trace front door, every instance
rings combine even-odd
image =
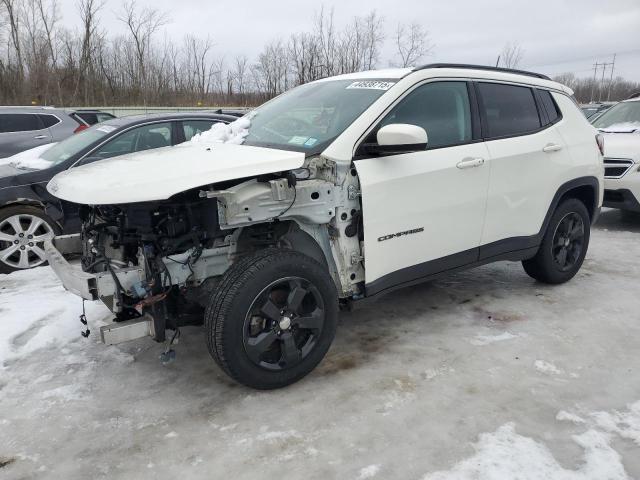
[[[484,220],[490,166],[486,146],[479,140],[468,92],[470,87],[465,81],[438,81],[418,86],[401,99],[365,139],[365,143],[372,143],[379,128],[392,123],[414,124],[424,128],[428,136],[427,150],[419,152],[366,158],[357,157],[354,162],[360,179],[364,234],[365,278],[368,295],[442,271],[476,262]]]

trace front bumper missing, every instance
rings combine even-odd
[[[113,276],[110,272],[90,273],[84,272],[80,268],[72,266],[64,257],[57,247],[58,243],[58,236],[51,241],[45,242],[44,248],[46,257],[49,264],[61,281],[65,289],[87,300],[101,300],[112,312],[117,313],[122,310],[122,306],[117,303],[116,286]],[[133,285],[146,279],[144,269],[137,267],[120,268],[114,272],[125,292],[131,292]]]

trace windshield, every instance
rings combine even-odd
[[[97,141],[108,134],[116,130],[116,126],[98,124],[73,135],[55,145],[40,155],[40,159],[46,161],[49,165],[45,168],[50,168],[66,160],[90,146]]]
[[[608,129],[617,128],[627,130],[631,130],[640,129],[640,101],[630,101],[619,103],[609,109],[596,119],[593,121],[593,126],[600,129]]]
[[[251,123],[244,144],[249,145],[279,148],[304,152],[308,155],[320,153],[378,98],[393,85],[394,81],[380,80],[333,80],[302,85],[272,100],[250,114]]]

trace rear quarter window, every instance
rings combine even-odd
[[[538,90],[539,97],[542,103],[542,105],[547,115],[549,123],[554,123],[558,121],[561,117],[560,111],[555,102],[550,92],[546,90]]]
[[[532,89],[528,87],[494,83],[479,83],[480,99],[480,104],[485,122],[485,137],[496,138],[526,134],[537,130],[542,126]]]
[[[53,115],[47,114],[40,114],[39,116],[44,126],[44,127],[48,128],[60,123],[60,119]]]

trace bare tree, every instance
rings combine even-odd
[[[501,61],[503,65],[507,68],[517,68],[520,64],[524,56],[524,51],[520,45],[516,42],[507,42],[504,47],[499,57],[499,62]]]
[[[420,24],[413,22],[409,26],[399,23],[396,30],[395,42],[397,51],[400,58],[400,62],[391,63],[396,66],[405,67],[413,66],[425,56],[430,54],[433,51],[434,47],[429,38],[429,33]]]
[[[23,77],[23,62],[20,35],[19,6],[20,4],[15,0],[1,0],[3,5],[4,5],[8,20],[10,31],[10,40],[16,56],[17,64],[20,76]]]
[[[137,75],[138,88],[143,90],[146,85],[148,56],[151,45],[152,38],[158,30],[169,22],[167,14],[155,8],[149,7],[138,8],[136,0],[131,0],[124,3],[122,13],[118,18],[125,24],[132,38],[135,50],[136,60],[138,70]]]

